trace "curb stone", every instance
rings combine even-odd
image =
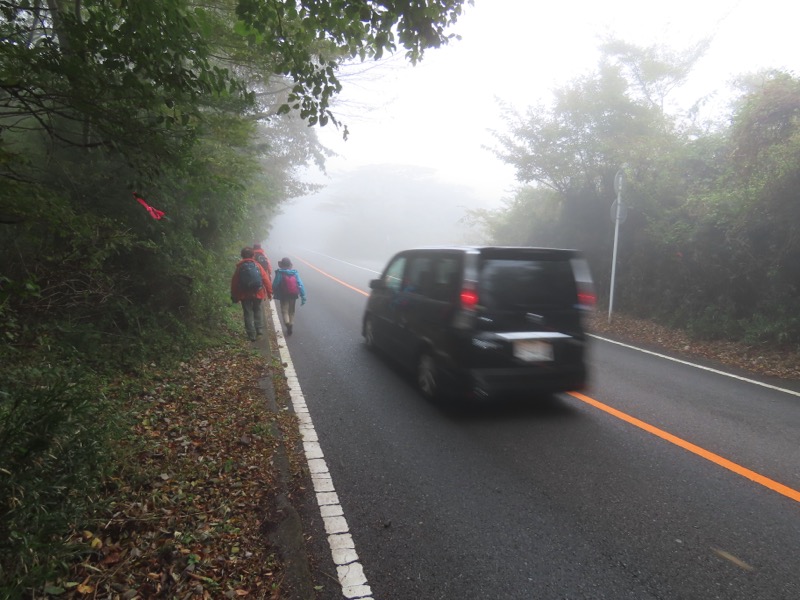
[[[299,486],[303,490],[298,494],[289,491],[298,489],[298,482],[292,478],[288,454],[290,450],[277,424],[273,423],[271,433],[278,442],[274,460],[275,467],[279,478],[271,506],[267,507],[264,534],[280,555],[285,571],[281,585],[283,597],[287,600],[330,600],[342,598],[342,589],[337,578],[337,572],[327,545],[323,522],[316,504],[311,477],[306,468]],[[263,392],[268,410],[275,414],[285,410],[294,413],[289,398],[279,398],[273,383],[273,376],[286,377],[283,364],[278,375],[274,372],[258,381]],[[265,304],[265,335],[252,344],[268,361],[280,360],[277,337],[272,320],[268,316],[270,311],[269,304]],[[297,448],[297,452],[303,457],[302,448]]]

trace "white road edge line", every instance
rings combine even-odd
[[[276,301],[272,300],[271,304],[274,327],[276,332],[281,360],[286,366],[284,370],[286,376],[293,408],[299,423],[299,430],[302,437],[304,451],[325,530],[344,597],[353,600],[373,600],[372,593],[367,581],[337,495],[315,431],[283,333]]]
[[[712,368],[700,365],[634,346],[592,334],[587,334],[591,337],[606,342],[668,360],[681,364],[710,372],[716,374],[732,378],[741,381],[756,385],[769,389],[800,397],[800,392],[776,386]]]

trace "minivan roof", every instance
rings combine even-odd
[[[441,246],[426,246],[411,248],[399,252],[442,250],[446,250],[493,254],[503,254],[516,252],[558,254],[562,253],[566,255],[571,255],[581,253],[578,249],[555,248],[527,246],[489,246],[467,245],[443,245]]]

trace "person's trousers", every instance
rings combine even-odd
[[[286,326],[290,326],[293,325],[297,298],[292,298],[288,299],[280,299],[280,307],[283,321]]]
[[[245,329],[248,337],[251,341],[255,340],[257,336],[262,334],[264,329],[262,299],[246,299],[241,301],[243,309],[244,323]]]

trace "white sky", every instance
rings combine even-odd
[[[361,166],[385,164],[418,165],[435,169],[437,178],[467,185],[487,204],[494,204],[514,187],[513,171],[481,146],[494,143],[489,129],[502,129],[497,97],[521,109],[547,101],[549,92],[574,78],[592,71],[597,65],[599,37],[609,33],[622,40],[644,46],[656,43],[681,50],[705,37],[713,36],[712,47],[696,68],[687,95],[692,101],[722,88],[734,76],[766,67],[777,67],[800,73],[800,46],[797,29],[800,6],[785,0],[673,0],[669,2],[649,2],[645,0],[475,0],[451,31],[463,37],[446,48],[430,50],[418,67],[406,66],[400,56],[377,67],[365,64],[368,73],[345,79],[341,101],[334,111],[349,125],[350,139],[343,143],[338,132],[330,126],[318,130],[322,142],[340,155],[328,162],[329,183]]]

